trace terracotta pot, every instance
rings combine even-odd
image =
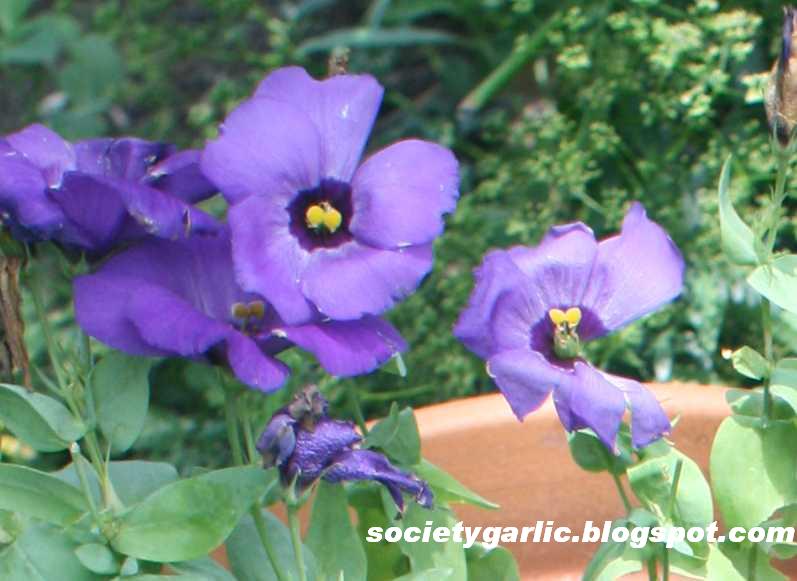
[[[452,474],[464,484],[502,507],[494,512],[467,506],[458,506],[454,509],[467,526],[533,526],[536,521],[554,521],[556,526],[566,526],[581,532],[587,519],[597,524],[620,516],[625,512],[611,478],[606,473],[592,474],[580,469],[570,457],[566,437],[551,400],[520,424],[501,395],[493,394],[436,405],[417,410],[424,457]],[[724,398],[725,388],[692,384],[670,383],[649,386],[671,417],[681,416],[671,438],[677,448],[696,461],[707,476],[710,447],[719,424],[730,412]],[[505,544],[517,558],[523,580],[548,581],[578,580],[598,545],[578,543],[528,543]],[[780,568],[797,579],[797,559]]]
[[[484,497],[500,505],[500,509],[491,511],[465,505],[457,505],[453,508],[466,526],[533,526],[536,521],[554,521],[555,526],[567,526],[573,531],[581,531],[587,519],[597,523],[618,518],[625,512],[611,478],[605,473],[588,473],[578,467],[570,457],[566,436],[550,400],[523,422],[518,422],[501,394],[492,394],[438,404],[416,410],[424,457],[453,475],[464,484]],[[725,400],[726,388],[693,384],[671,383],[648,385],[670,416],[681,416],[671,438],[677,448],[696,461],[707,476],[710,449],[716,429],[730,411]],[[517,558],[523,581],[573,581],[581,579],[582,572],[598,547],[598,543],[527,543],[505,544]],[[797,579],[797,558],[777,565],[789,578]],[[223,548],[215,555],[218,560],[227,565]],[[307,505],[301,513],[305,525],[309,513]],[[625,577],[629,579],[648,579],[645,574]]]

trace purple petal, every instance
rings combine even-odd
[[[326,371],[335,376],[349,376],[367,373],[377,368],[398,352],[406,350],[406,344],[394,327],[378,317],[366,316],[359,320],[351,321],[334,321],[291,327],[285,327],[281,330],[291,342],[314,354]]]
[[[34,165],[44,171],[50,185],[56,184],[62,172],[72,167],[75,162],[75,154],[71,145],[56,133],[41,124],[33,124],[18,132],[4,137],[8,144],[22,155]]]
[[[149,169],[146,179],[146,183],[159,190],[165,191],[190,204],[194,204],[210,197],[216,193],[216,188],[204,175],[201,171],[199,163],[200,159],[200,152],[196,150],[187,150],[172,155]]]
[[[81,141],[74,144],[76,159],[76,170],[93,175],[108,175],[110,172],[110,163],[107,154],[115,139],[110,138],[101,138]]]
[[[565,428],[570,431],[586,428],[591,428],[608,449],[616,453],[616,437],[620,427],[626,406],[623,392],[605,378],[602,373],[586,363],[579,361],[574,365],[574,372],[568,374],[568,379],[562,382],[554,391],[554,400],[558,414]]]
[[[166,351],[173,355],[188,357],[201,355],[228,337],[230,327],[212,318],[200,311],[188,301],[162,287],[146,284],[138,281],[136,289],[126,310],[128,318],[134,323],[144,341],[154,348]]]
[[[117,276],[100,274],[81,276],[75,279],[73,285],[76,320],[82,329],[89,335],[112,347],[133,355],[154,356],[167,355],[165,350],[155,348],[144,341],[134,323],[127,317],[126,310],[138,290],[139,280],[133,277]]]
[[[358,164],[382,100],[383,89],[375,79],[368,75],[339,75],[320,81],[313,79],[301,67],[286,67],[273,72],[264,79],[258,87],[255,95],[286,103],[298,108],[310,119],[317,129],[321,139],[323,166],[323,177],[336,179],[346,182],[350,180]]]
[[[227,337],[227,359],[236,377],[244,383],[261,391],[267,392],[274,391],[282,385],[289,374],[289,370],[285,364],[263,353],[256,343],[249,337],[237,331],[230,331]]]
[[[303,429],[298,430],[295,450],[288,464],[287,473],[289,481],[299,473],[302,486],[307,485],[315,481],[337,456],[361,440],[352,423],[325,418],[321,418],[315,425],[313,430]]]
[[[350,242],[335,248],[314,250],[302,276],[302,288],[304,295],[314,303],[321,313],[334,319],[347,320],[357,319],[366,314],[380,314],[415,290],[425,275],[431,270],[433,259],[432,245],[414,246],[394,251],[377,249],[354,242]]]
[[[654,395],[641,384],[631,379],[613,375],[606,373],[602,373],[605,379],[609,381],[624,393],[628,406],[631,411],[631,425],[632,443],[635,448],[641,448],[657,440],[671,431],[671,425],[669,419]]]
[[[104,184],[89,176],[74,172],[66,172],[59,188],[49,191],[49,197],[61,210],[75,228],[80,232],[84,243],[80,245],[88,249],[100,251],[106,250],[116,241],[123,229],[128,218],[128,213],[118,196]]]
[[[369,450],[352,450],[340,455],[324,474],[324,479],[333,483],[356,480],[368,480],[378,482],[386,486],[399,510],[403,512],[404,506],[402,492],[409,494],[420,504],[427,508],[431,508],[433,500],[432,494],[427,484],[413,475],[394,467],[382,454]]]
[[[553,389],[557,388],[562,383],[568,381],[570,372],[552,365],[539,353],[526,349],[508,350],[492,356],[487,363],[487,370],[507,400],[518,419],[522,421],[525,416],[539,408],[545,401]]]
[[[283,208],[262,196],[253,196],[230,208],[228,218],[232,232],[233,254],[238,280],[243,288],[263,296],[275,307],[286,324],[302,324],[315,316],[315,311],[301,291],[300,280],[309,258],[308,252],[301,247],[289,228],[289,215]]]
[[[174,150],[173,146],[159,142],[152,142],[136,138],[122,138],[111,141],[105,155],[107,166],[107,177],[127,179],[134,182],[143,179],[152,165],[171,154]]]
[[[536,287],[530,287],[529,281],[524,284],[503,292],[495,302],[488,328],[492,342],[493,352],[498,352],[517,349],[540,348],[533,339],[535,329],[539,326],[549,324],[547,314],[549,305]]]
[[[382,248],[395,248],[431,242],[443,232],[443,214],[454,211],[458,195],[458,163],[450,150],[432,143],[416,140],[408,140],[394,144],[373,155],[356,171],[352,183],[354,209],[350,229],[354,236],[370,245]]]
[[[552,307],[565,308],[581,305],[586,290],[590,281],[598,245],[591,230],[580,222],[551,228],[538,246],[531,248],[517,246],[508,250],[518,266],[529,278],[530,291],[541,298],[541,304],[545,305],[545,312]]]
[[[272,416],[263,432],[258,439],[256,446],[257,451],[262,455],[265,467],[282,466],[288,460],[295,450],[296,442],[295,428],[297,421],[286,412],[277,412]]]
[[[46,237],[52,234],[62,226],[65,218],[59,208],[48,199],[45,192],[47,185],[41,171],[29,161],[16,152],[0,155],[0,206],[6,212],[10,214],[10,218],[18,223],[23,227],[30,229]]]
[[[220,137],[208,143],[202,154],[201,167],[204,174],[215,184],[230,203],[237,203],[252,195],[260,195],[278,199],[285,206],[297,192],[316,187],[322,178],[322,140],[316,127],[305,113],[295,106],[268,98],[256,97],[242,103],[229,115],[220,129]]]
[[[453,332],[456,337],[465,344],[467,348],[482,358],[488,358],[495,350],[490,324],[497,299],[506,290],[523,285],[526,279],[507,251],[497,250],[485,255],[483,262],[474,272],[476,282],[467,307],[460,315]]]
[[[644,315],[654,311],[679,295],[683,285],[684,261],[680,252],[668,235],[660,226],[648,219],[642,204],[634,203],[626,216],[621,233],[600,243],[591,284],[583,301],[601,320],[606,329],[615,330]]]

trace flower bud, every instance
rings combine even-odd
[[[795,47],[795,26],[797,19],[797,11],[791,7],[785,7],[784,12],[784,20],[781,52],[778,59],[773,67],[766,91],[765,104],[769,125],[783,147],[788,146],[797,121],[797,51]]]

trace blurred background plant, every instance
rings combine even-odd
[[[390,315],[410,343],[406,377],[383,371],[358,380],[334,381],[312,366],[294,375],[289,389],[317,380],[339,414],[347,415],[350,390],[357,389],[369,416],[385,414],[392,400],[419,405],[493,390],[481,363],[454,340],[449,331],[471,288],[471,271],[489,247],[536,243],[551,224],[581,219],[602,235],[617,231],[627,202],[638,199],[667,228],[688,259],[688,285],[684,297],[671,307],[596,345],[590,356],[603,369],[648,380],[738,384],[739,379],[721,353],[760,333],[757,299],[721,253],[715,191],[722,161],[735,152],[734,198],[746,203],[766,194],[773,174],[762,97],[768,67],[779,50],[781,3],[767,0],[617,1],[578,2],[539,0],[333,0],[275,1],[221,0],[122,2],[115,0],[1,0],[0,13],[0,134],[34,121],[46,122],[70,139],[100,134],[131,134],[200,148],[229,110],[248,95],[269,68],[298,63],[323,76],[331,50],[348,46],[350,71],[373,73],[388,89],[370,148],[410,135],[436,140],[453,148],[462,162],[462,201],[436,248],[436,267],[419,292]],[[202,366],[168,361],[158,366],[153,382],[153,406],[145,433],[134,452],[184,465],[217,464],[224,452],[220,389]],[[776,319],[777,352],[797,351],[797,319],[778,312]],[[69,320],[69,288],[55,267],[49,305]],[[33,361],[45,365],[39,330],[29,316],[28,333]],[[795,247],[794,219],[780,244]]]

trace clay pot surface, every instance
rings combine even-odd
[[[536,521],[553,521],[554,526],[568,526],[575,535],[583,530],[585,521],[590,520],[599,526],[624,514],[624,510],[611,478],[607,473],[589,473],[579,468],[570,456],[566,436],[550,398],[542,407],[519,423],[501,394],[492,394],[435,405],[416,410],[422,441],[422,451],[425,458],[452,474],[464,484],[501,507],[493,512],[465,505],[455,506],[455,512],[468,526],[533,526]],[[711,443],[720,422],[731,413],[725,399],[726,388],[693,384],[669,383],[649,385],[670,417],[681,416],[669,439],[683,452],[697,462],[707,477]],[[597,547],[598,543],[526,543],[505,544],[517,558],[523,580],[548,581],[578,580]],[[797,578],[797,560],[791,560],[791,578]],[[625,578],[648,578],[634,575]]]

